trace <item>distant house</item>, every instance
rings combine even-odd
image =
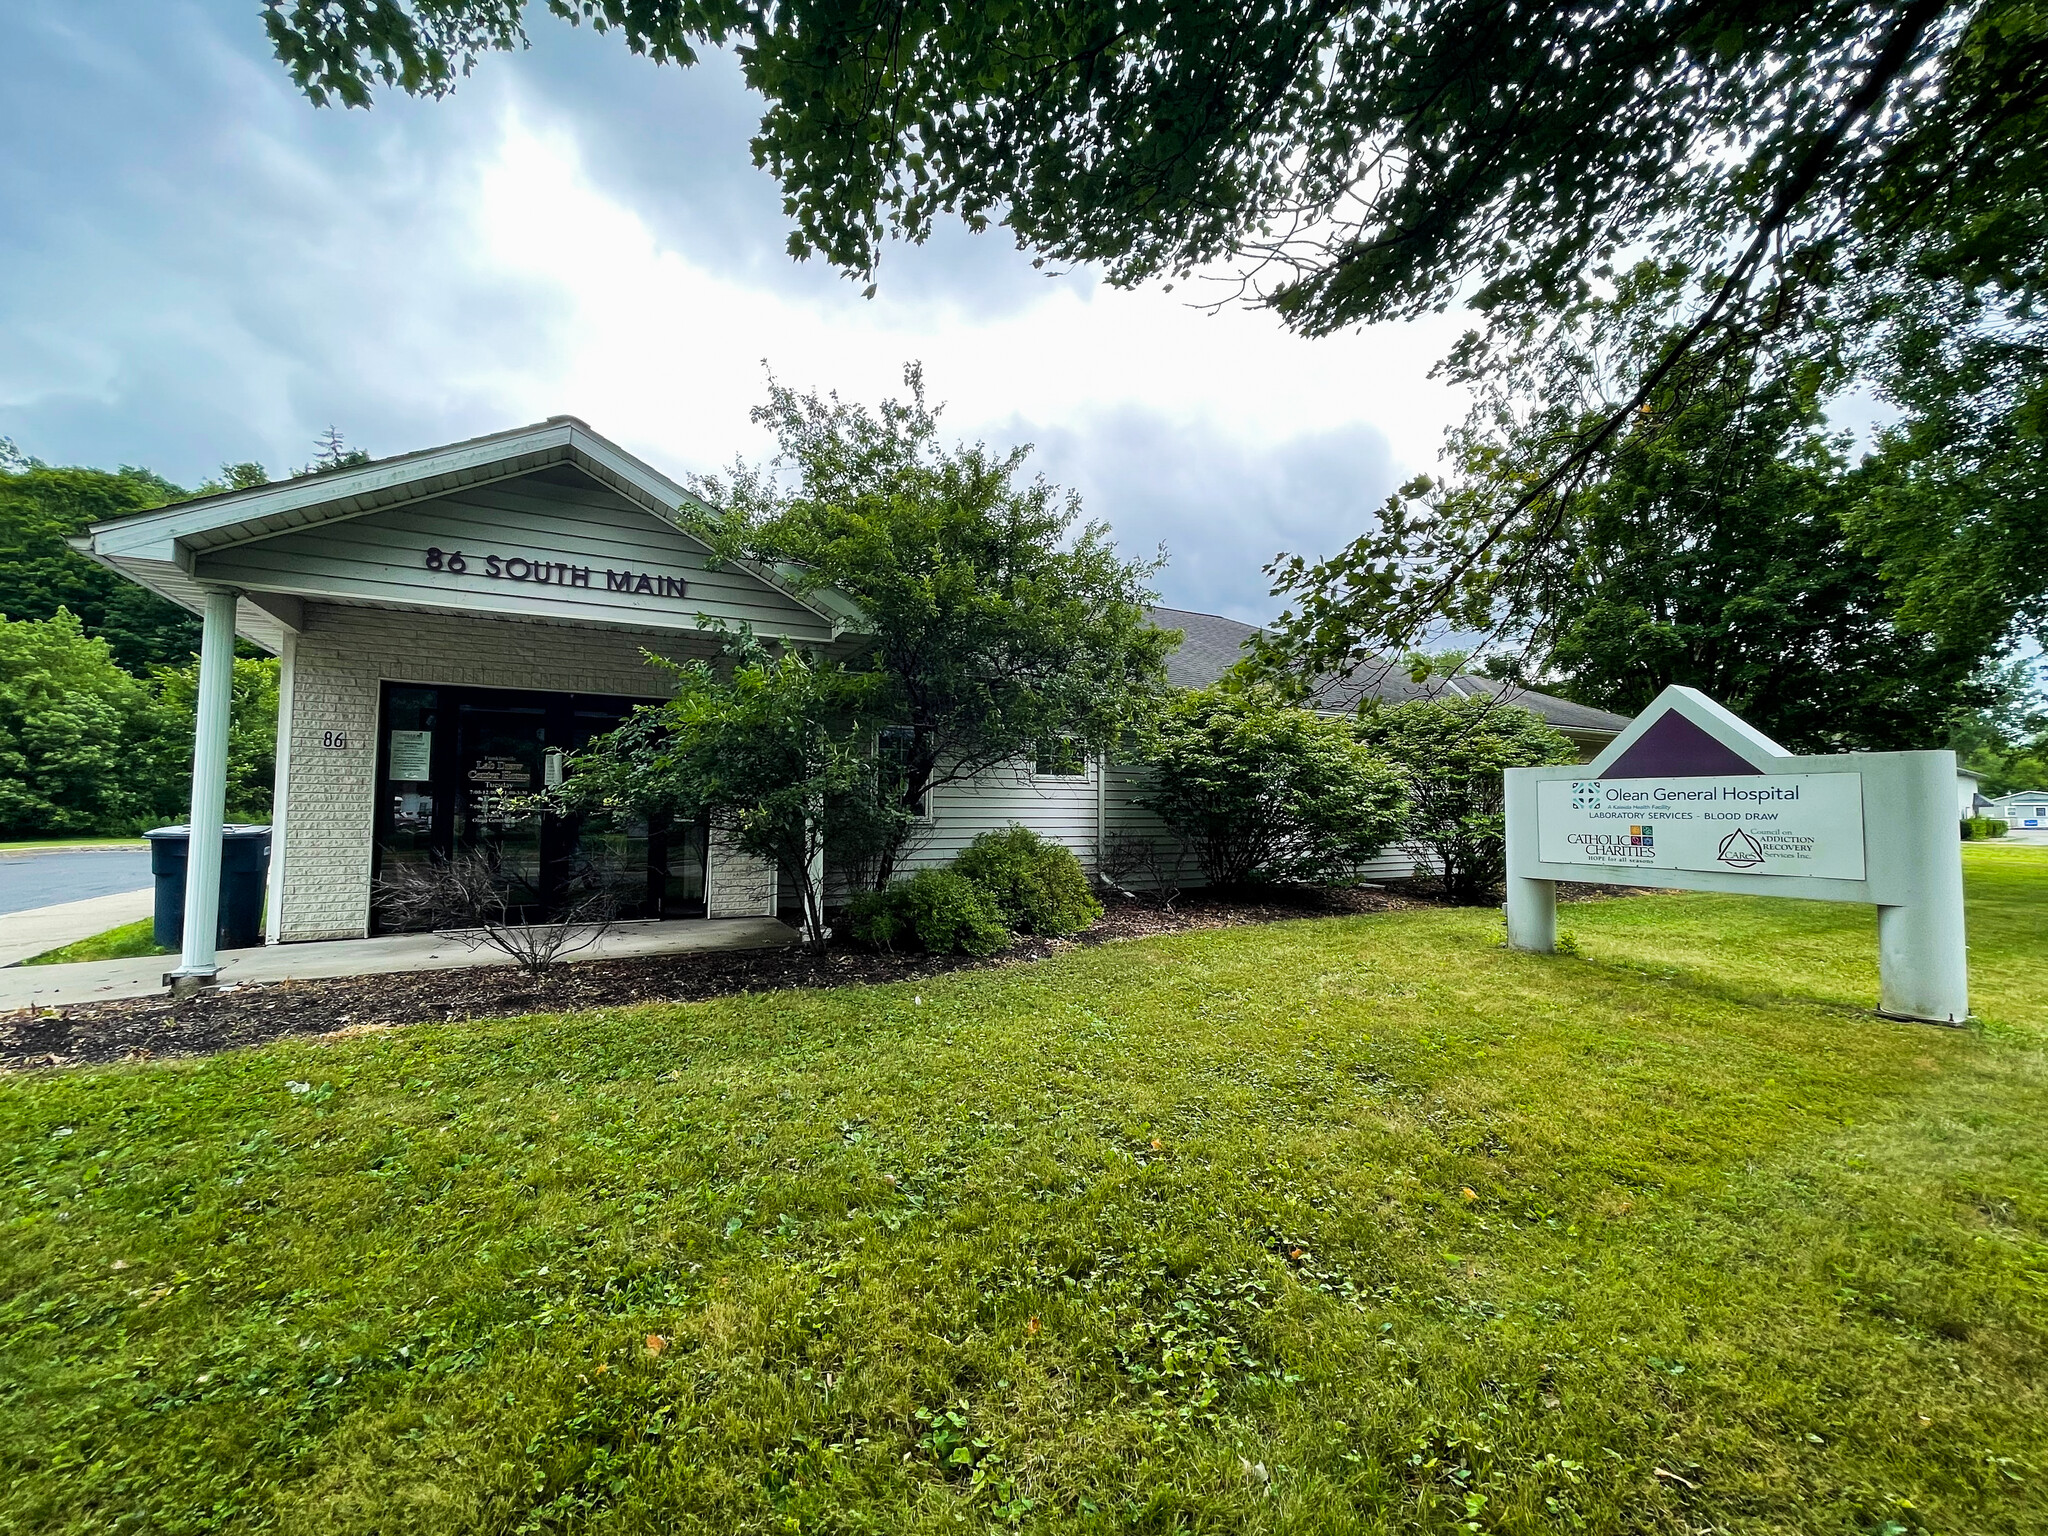
[[[1981,793],[1980,786],[1982,776],[1974,771],[1958,767],[1957,772],[1958,820],[1995,814],[1989,808],[1993,802]]]
[[[2015,829],[2048,829],[2048,789],[2033,789],[2014,792],[1991,800],[1986,815],[2003,820]]]

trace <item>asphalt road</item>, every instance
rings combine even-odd
[[[147,848],[119,848],[59,850],[40,853],[0,853],[0,914],[134,890],[151,885],[150,858]]]

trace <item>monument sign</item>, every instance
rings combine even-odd
[[[1959,842],[1954,813],[1955,757],[1946,751],[1794,756],[1697,691],[1675,685],[1667,690],[1590,764],[1507,770],[1507,916],[1510,947],[1547,952],[1555,946],[1557,880],[1709,890],[1869,903],[1878,906],[1882,1013],[1955,1024],[1968,1014]]]

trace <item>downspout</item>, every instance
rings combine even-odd
[[[1106,798],[1108,767],[1107,750],[1098,753],[1095,764],[1096,776],[1095,877],[1100,880],[1106,842]]]

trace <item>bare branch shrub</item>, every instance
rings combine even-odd
[[[431,930],[473,950],[487,946],[504,954],[537,980],[552,964],[595,943],[615,923],[619,907],[617,874],[597,861],[586,860],[573,871],[553,921],[534,919],[539,895],[524,877],[506,868],[501,850],[488,845],[389,869],[377,880],[374,899],[378,912],[391,927]]]
[[[1144,899],[1133,886],[1141,884],[1164,911],[1171,912],[1183,893],[1182,879],[1187,851],[1177,842],[1162,847],[1159,841],[1122,829],[1110,833],[1099,851],[1097,863],[1099,881],[1119,895],[1134,899]]]

